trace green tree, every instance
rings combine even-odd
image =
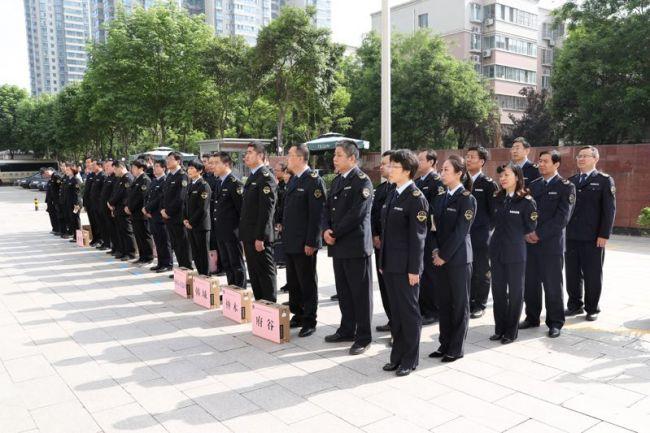
[[[527,107],[522,117],[518,119],[511,114],[509,116],[513,123],[512,133],[504,137],[504,142],[511,144],[516,137],[526,137],[532,146],[556,146],[558,143],[558,139],[555,129],[555,123],[552,118],[548,108],[549,94],[547,90],[543,89],[539,93],[533,87],[525,87],[520,90],[519,94],[525,97],[527,102]]]
[[[579,4],[571,1],[555,12],[558,22],[569,22],[569,34],[562,48],[555,57],[554,71],[551,80],[553,91],[551,106],[554,119],[559,123],[561,135],[569,141],[587,144],[636,142],[650,135],[650,40],[650,7],[647,0],[585,0]]]
[[[27,100],[29,96],[25,90],[19,87],[10,85],[2,85],[0,88],[0,150],[9,150],[13,159],[13,151],[18,150],[18,118],[17,116],[18,108],[23,101]]]

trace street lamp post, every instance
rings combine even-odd
[[[389,0],[382,0],[382,9],[381,22],[382,26],[381,39],[381,149],[382,153],[387,150],[391,149],[391,41],[391,30]]]

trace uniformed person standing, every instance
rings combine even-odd
[[[94,247],[99,241],[101,235],[99,230],[98,223],[95,218],[94,205],[92,198],[92,187],[95,176],[94,167],[97,161],[93,158],[90,157],[85,159],[85,175],[83,192],[82,197],[83,207],[85,208],[91,228],[92,238],[90,245]]]
[[[339,174],[334,180],[325,206],[324,239],[328,246],[328,253],[333,259],[336,289],[338,296],[342,319],[336,333],[324,337],[326,342],[354,341],[349,352],[352,356],[364,353],[371,344],[372,294],[372,272],[371,257],[373,250],[371,223],[370,217],[373,190],[371,180],[358,168],[359,150],[354,141],[345,139],[337,142],[334,155],[334,167]]]
[[[151,231],[157,254],[157,265],[149,269],[158,273],[171,271],[173,264],[171,244],[168,235],[163,219],[160,212],[163,200],[165,182],[166,178],[165,170],[166,164],[164,160],[154,161],[153,168],[154,177],[149,186],[142,211],[144,215],[148,220],[150,232]]]
[[[263,299],[275,303],[277,299],[277,272],[273,254],[274,229],[273,220],[277,184],[274,176],[264,162],[268,153],[261,142],[252,142],[248,145],[244,161],[251,172],[244,186],[239,233],[240,238],[243,243],[252,289],[257,300]]]
[[[495,194],[492,218],[494,229],[489,246],[492,270],[493,309],[495,322],[495,332],[489,339],[493,341],[499,341],[503,344],[512,343],[518,337],[518,326],[523,306],[524,284],[527,253],[526,248],[526,236],[534,232],[538,216],[535,203],[525,187],[521,168],[512,163],[497,168],[501,190]]]
[[[246,268],[243,256],[243,248],[239,238],[239,224],[241,212],[243,193],[243,182],[232,173],[232,160],[230,154],[226,152],[217,152],[210,157],[210,163],[213,167],[217,181],[215,185],[216,189],[212,191],[212,232],[216,232],[217,249],[223,271],[225,272],[228,284],[246,288]]]
[[[106,174],[106,178],[102,187],[100,198],[102,204],[103,214],[103,234],[105,246],[110,247],[110,251],[105,252],[110,255],[118,255],[121,249],[117,235],[116,230],[114,213],[108,204],[118,180],[114,173],[113,160],[109,159],[104,162],[104,170]]]
[[[579,150],[577,158],[577,166],[580,172],[569,179],[576,187],[576,201],[572,216],[567,227],[566,273],[567,291],[569,296],[566,314],[571,316],[587,312],[586,320],[595,321],[600,311],[599,304],[602,288],[602,271],[606,245],[613,228],[616,210],[615,187],[614,180],[607,174],[597,171],[596,166],[600,156],[596,147],[586,146]],[[583,300],[583,283],[584,285],[584,303]]]
[[[146,196],[150,187],[151,180],[145,172],[147,167],[143,160],[137,159],[131,163],[131,173],[134,178],[133,184],[129,190],[127,198],[127,204],[124,210],[131,218],[134,235],[139,254],[138,259],[132,263],[136,264],[150,264],[153,260],[153,244],[148,222],[142,212]]]
[[[530,182],[540,177],[539,170],[537,164],[534,164],[529,161],[528,157],[530,153],[531,147],[525,138],[519,137],[514,140],[510,151],[513,164],[519,166],[522,170],[524,178],[525,187],[529,186]]]
[[[393,341],[389,362],[383,367],[383,371],[395,371],[397,376],[406,376],[417,367],[419,359],[419,347],[422,323],[419,304],[419,283],[423,268],[424,245],[427,233],[428,203],[425,197],[412,181],[418,166],[417,157],[409,150],[398,150],[390,154],[390,181],[394,186],[382,208],[382,226],[380,260],[380,271],[384,279],[388,292],[388,297],[391,307],[391,323],[390,328]]]
[[[476,212],[476,201],[470,192],[472,185],[462,157],[452,154],[442,165],[441,180],[447,189],[434,200],[431,215],[431,228],[426,240],[432,245],[429,249],[432,255],[424,260],[434,261],[434,282],[436,289],[439,314],[439,348],[430,354],[430,358],[441,358],[441,362],[453,362],[464,356],[464,343],[468,329],[469,315],[469,299],[471,280],[472,249],[470,231]]]
[[[183,223],[188,232],[188,236],[190,241],[193,260],[197,270],[200,275],[209,275],[208,251],[211,225],[210,224],[210,202],[211,190],[209,184],[201,177],[205,167],[200,160],[194,160],[189,162],[188,167],[188,175],[190,180],[190,184],[187,190],[187,197],[185,201],[184,216]]]
[[[557,173],[562,159],[558,151],[541,151],[538,162],[541,177],[530,183],[530,193],[536,203],[538,215],[536,231],[527,236],[527,254],[525,284],[525,320],[519,324],[519,330],[539,326],[542,307],[542,285],[544,292],[544,303],[546,307],[546,324],[549,328],[548,337],[555,338],[559,336],[565,320],[563,290],[563,275],[565,244],[565,229],[570,217],[575,198],[575,186]]]
[[[102,161],[98,160],[94,160],[92,166],[94,175],[89,198],[92,203],[92,211],[97,226],[93,230],[93,241],[96,241],[95,247],[100,250],[104,250],[108,249],[106,245],[110,245],[110,241],[105,245],[105,240],[106,236],[104,232],[104,219],[103,215],[105,204],[102,204],[101,199],[101,194],[106,177],[103,167]]]
[[[163,198],[161,208],[161,215],[165,223],[171,243],[174,252],[179,266],[185,268],[192,269],[192,263],[188,238],[183,222],[183,212],[187,195],[188,181],[188,177],[182,167],[182,155],[178,152],[170,152],[166,159],[168,171],[165,182]],[[172,274],[169,278],[173,278]]]
[[[116,160],[113,164],[114,169],[117,180],[117,183],[109,200],[110,207],[113,212],[115,220],[116,234],[118,239],[118,244],[120,247],[119,253],[115,258],[126,261],[135,259],[135,249],[136,247],[132,224],[130,217],[126,212],[127,206],[127,198],[133,183],[133,176],[128,171],[124,162]]]
[[[59,206],[59,224],[61,231],[61,237],[64,239],[70,239],[70,223],[66,206],[66,198],[69,185],[70,173],[67,167],[67,163],[62,162],[60,163],[61,171],[61,186],[59,190],[58,204]]]
[[[71,242],[76,241],[76,231],[81,228],[80,213],[82,202],[82,195],[81,186],[83,182],[79,174],[77,165],[73,163],[70,163],[65,166],[68,173],[67,186],[65,190],[65,207],[67,216],[66,219],[68,222],[68,234],[72,236]]]
[[[283,162],[278,162],[274,168],[274,174],[277,182],[276,197],[277,197],[273,219],[273,224],[275,231],[274,254],[274,258],[277,268],[284,268],[286,265],[286,255],[284,247],[282,228],[283,224],[284,199],[286,192],[288,183],[292,174],[288,171],[287,164]],[[289,292],[288,283],[279,289],[283,292]]]
[[[60,235],[60,232],[58,216],[58,199],[60,187],[60,175],[50,166],[45,172],[46,176],[49,178],[47,183],[45,200],[51,224],[52,229],[51,233],[55,235]]]
[[[322,215],[325,199],[325,184],[316,171],[311,170],[308,165],[309,151],[305,144],[291,146],[288,153],[288,169],[292,174],[285,191],[282,224],[283,244],[286,260],[286,271],[290,310],[294,314],[291,325],[295,327],[302,327],[299,333],[299,337],[307,337],[315,332],[317,321],[318,291],[317,278],[317,255],[322,243]]]
[[[468,172],[472,180],[472,187],[471,192],[477,203],[477,208],[475,218],[471,228],[471,238],[473,254],[473,260],[470,299],[470,318],[479,318],[483,316],[486,308],[490,289],[491,278],[488,245],[490,234],[490,222],[494,192],[498,189],[497,184],[489,177],[483,173],[482,169],[489,158],[488,150],[481,146],[468,147],[466,155],[466,164]]]
[[[394,184],[390,182],[389,177],[390,157],[394,151],[388,150],[382,154],[380,169],[380,173],[383,180],[377,187],[374,192],[371,210],[371,224],[375,257],[375,263],[377,271],[377,277],[382,304],[388,321],[385,325],[378,325],[375,331],[382,332],[390,332],[391,315],[390,308],[390,304],[386,287],[383,275],[378,271],[381,267],[380,258],[382,227],[382,209],[388,197],[394,189]]]
[[[207,182],[211,189],[210,204],[210,215],[211,225],[209,245],[209,251],[218,251],[217,240],[217,230],[213,230],[214,225],[212,220],[212,216],[214,212],[214,206],[216,203],[216,197],[214,197],[218,188],[217,184],[220,178],[215,174],[215,170],[212,155],[205,153],[202,158],[204,166],[204,172],[202,176],[205,181]],[[220,274],[224,272],[222,262],[221,264],[221,259],[217,253],[217,266],[216,271],[210,274]]]
[[[435,170],[437,162],[437,153],[431,149],[418,151],[418,161],[419,163],[418,176],[415,182],[417,188],[421,190],[431,208],[435,199],[440,193],[445,191],[445,189],[439,175]],[[422,317],[422,325],[429,325],[438,321],[438,308],[436,304],[436,296],[434,284],[434,270],[431,261],[427,260],[424,264],[424,271],[420,287],[420,306]]]

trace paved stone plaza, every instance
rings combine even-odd
[[[546,327],[520,332],[520,339],[507,347],[487,340],[493,329],[492,312],[470,324],[465,358],[447,366],[426,356],[436,348],[437,325],[423,328],[420,367],[408,377],[400,378],[380,370],[389,357],[388,334],[374,334],[374,343],[366,354],[355,357],[347,355],[348,344],[325,344],[322,337],[334,331],[340,317],[337,304],[328,299],[335,292],[331,264],[324,250],[319,255],[320,308],[317,334],[305,339],[294,337],[290,343],[278,345],[251,336],[250,325],[237,325],[223,318],[220,312],[203,310],[173,293],[171,279],[112,259],[95,249],[78,247],[51,234],[46,212],[34,212],[33,200],[36,195],[43,202],[44,194],[5,186],[0,193],[0,433],[29,432],[60,433],[129,432],[294,432],[298,433],[395,432],[597,432],[650,431],[650,239],[614,237],[607,252],[602,312],[597,322],[585,322],[583,318],[570,318],[559,340],[545,337]],[[374,325],[386,323],[376,289]],[[284,271],[280,271],[279,282],[284,283]]]

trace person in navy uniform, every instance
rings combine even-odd
[[[173,151],[169,153],[166,159],[168,173],[165,181],[163,197],[160,212],[167,229],[171,244],[179,266],[188,269],[192,269],[192,262],[188,237],[183,222],[183,215],[188,186],[188,177],[182,166],[182,156],[180,152]],[[173,278],[172,274],[169,278]]]
[[[58,199],[61,181],[59,174],[55,171],[53,167],[48,167],[44,173],[48,180],[46,188],[46,193],[45,200],[47,207],[47,211],[50,219],[52,230],[50,233],[56,235],[60,235],[58,215]]]
[[[390,157],[393,153],[392,149],[384,152],[381,159],[380,172],[383,181],[377,187],[374,192],[371,210],[371,224],[375,257],[375,263],[377,271],[377,277],[382,304],[388,321],[385,325],[378,325],[375,331],[382,332],[390,332],[391,317],[390,306],[386,287],[383,276],[378,270],[381,268],[380,257],[382,226],[382,219],[381,212],[387,198],[394,189],[394,184],[390,182],[389,177]]]
[[[468,172],[472,180],[472,187],[471,192],[477,203],[477,208],[475,218],[471,228],[471,238],[473,254],[472,274],[470,296],[470,318],[479,318],[483,316],[487,305],[491,281],[491,275],[488,246],[491,229],[490,224],[490,219],[492,211],[493,195],[498,188],[497,184],[489,177],[482,172],[483,168],[489,157],[488,150],[481,146],[472,146],[467,149],[466,156],[466,164]]]
[[[210,215],[210,202],[211,190],[209,185],[202,177],[204,166],[200,160],[196,159],[188,163],[187,173],[190,181],[185,202],[183,217],[183,223],[188,233],[188,237],[190,241],[192,257],[199,275],[209,275],[209,269],[208,252],[211,226]]]
[[[101,200],[101,194],[106,177],[103,166],[103,162],[99,160],[95,160],[92,165],[94,173],[94,176],[89,197],[92,202],[92,212],[94,215],[96,226],[93,230],[92,236],[94,241],[96,241],[95,247],[99,250],[106,250],[110,244],[110,241],[106,244],[105,226],[103,213],[106,206]]]
[[[290,146],[288,154],[288,169],[292,175],[285,190],[282,222],[283,246],[285,251],[287,284],[289,291],[289,307],[294,316],[291,320],[291,327],[301,327],[299,337],[311,336],[315,331],[317,322],[318,291],[317,278],[317,254],[322,245],[322,216],[326,194],[325,184],[316,171],[309,168],[309,149],[304,143]]]
[[[201,158],[204,165],[204,172],[202,176],[204,180],[208,183],[212,192],[210,199],[210,213],[211,227],[213,226],[212,221],[212,216],[214,212],[214,206],[216,201],[213,197],[214,193],[217,189],[218,176],[215,173],[214,165],[211,161],[212,154],[204,153]],[[210,229],[209,251],[218,251],[217,242],[217,230]],[[220,257],[217,253],[217,266],[216,271],[210,274],[221,274],[223,271]]]
[[[67,187],[65,190],[65,206],[68,224],[68,234],[72,236],[71,242],[76,241],[76,231],[81,228],[80,211],[83,203],[82,198],[81,186],[83,182],[79,173],[79,167],[74,163],[69,163],[65,166],[68,173]]]
[[[339,174],[333,181],[324,212],[324,229],[323,236],[328,248],[328,255],[333,258],[335,281],[341,315],[340,325],[336,332],[325,337],[325,342],[353,341],[349,354],[357,355],[365,352],[371,344],[372,294],[372,272],[371,257],[373,250],[371,222],[370,216],[373,190],[371,180],[358,168],[359,150],[354,141],[345,139],[337,142],[333,159],[334,167]]]
[[[419,359],[419,347],[422,323],[419,304],[419,283],[423,268],[424,246],[427,234],[428,202],[422,193],[415,185],[413,179],[418,167],[418,159],[411,150],[398,150],[390,154],[390,180],[394,187],[382,207],[382,227],[380,257],[380,272],[384,279],[392,312],[390,329],[393,343],[389,362],[383,366],[383,371],[395,371],[397,376],[406,376],[417,367]]]
[[[132,223],[134,235],[139,255],[138,259],[132,263],[136,264],[149,264],[153,262],[153,244],[152,237],[147,220],[142,212],[146,196],[151,183],[149,176],[145,173],[147,168],[146,163],[140,159],[136,159],[131,164],[131,173],[134,178],[133,183],[127,194],[127,203],[124,211],[130,216]]]
[[[166,176],[165,171],[166,163],[162,160],[154,161],[153,168],[153,173],[154,177],[149,185],[142,210],[143,215],[147,218],[155,247],[157,255],[157,265],[149,269],[158,273],[168,272],[172,270],[173,262],[171,245],[165,225],[160,211],[162,206]]]
[[[92,187],[95,176],[94,167],[97,161],[93,158],[89,157],[85,159],[85,172],[84,185],[82,197],[82,202],[87,214],[92,234],[92,240],[89,245],[93,247],[96,246],[100,238],[100,231],[95,216],[92,197]]]
[[[59,190],[59,194],[57,198],[58,207],[59,211],[58,214],[60,233],[61,238],[65,239],[69,239],[68,230],[68,222],[66,209],[65,204],[66,191],[68,187],[68,173],[67,166],[65,162],[60,162],[59,165],[61,173],[61,182]]]
[[[520,167],[512,162],[497,169],[501,190],[494,193],[492,220],[494,230],[489,245],[492,273],[493,308],[495,323],[495,333],[490,337],[490,341],[499,341],[503,344],[512,343],[518,337],[518,327],[523,305],[525,273],[527,256],[526,243],[527,236],[535,232],[538,216],[535,202],[524,185],[523,173]]]
[[[600,311],[599,304],[602,288],[602,273],[606,244],[612,232],[616,210],[616,191],[614,180],[607,174],[599,171],[595,168],[600,156],[596,147],[586,146],[579,150],[577,157],[577,166],[580,172],[569,179],[576,186],[576,202],[572,216],[567,227],[566,270],[566,280],[568,296],[566,315],[571,316],[581,314],[586,311],[586,320],[592,321],[596,320]],[[584,286],[584,302],[583,299],[583,284]]]
[[[118,244],[120,247],[119,254],[115,257],[123,261],[126,261],[135,259],[135,251],[136,245],[130,216],[126,213],[127,199],[130,189],[133,183],[133,176],[128,171],[124,162],[115,160],[113,165],[117,179],[117,184],[109,201],[109,205],[115,216],[116,228],[116,232],[118,239]]]
[[[292,176],[287,167],[287,163],[283,162],[278,162],[273,169],[277,184],[276,193],[276,201],[273,219],[273,225],[275,232],[275,239],[273,247],[274,253],[274,260],[278,268],[284,268],[286,265],[286,253],[284,247],[284,238],[282,230],[283,226],[284,199],[289,181]],[[279,289],[283,292],[289,292],[289,282]]]
[[[510,150],[512,163],[520,167],[523,173],[525,187],[527,188],[532,181],[540,177],[539,170],[537,164],[534,164],[529,161],[528,157],[530,153],[531,147],[527,140],[523,137],[519,137],[514,139],[512,146]]]
[[[421,190],[425,197],[431,209],[434,200],[440,193],[446,190],[440,178],[440,176],[435,170],[437,162],[437,153],[431,149],[418,151],[418,160],[419,164],[418,173],[415,183],[417,188]],[[438,321],[438,309],[436,303],[436,297],[433,274],[434,270],[431,261],[426,261],[424,265],[424,271],[420,287],[420,306],[423,325],[429,325]]]
[[[453,362],[464,356],[464,344],[469,324],[469,299],[473,258],[472,251],[470,229],[475,217],[477,204],[471,193],[471,179],[466,170],[465,161],[459,155],[451,155],[442,166],[441,179],[446,188],[433,202],[430,220],[430,228],[427,238],[431,255],[424,260],[434,261],[434,282],[436,289],[439,314],[439,348],[430,354],[430,358],[441,358],[441,362]]]
[[[114,173],[113,163],[113,159],[104,160],[104,171],[106,174],[106,178],[102,187],[100,197],[103,219],[102,217],[103,226],[102,235],[104,239],[104,245],[111,249],[105,253],[111,255],[117,255],[119,249],[116,233],[115,221],[113,212],[110,208],[108,203],[113,192],[113,190],[117,183],[117,179]]]
[[[544,303],[546,307],[546,324],[549,328],[548,336],[552,338],[559,337],[565,321],[563,290],[563,273],[565,246],[565,232],[575,201],[575,186],[569,181],[561,177],[558,172],[561,161],[560,153],[554,150],[541,152],[538,163],[541,177],[530,183],[530,193],[536,203],[538,215],[536,230],[527,236],[527,254],[525,278],[525,320],[519,324],[519,330],[539,326],[542,307],[542,285],[544,290]]]
[[[247,147],[244,162],[251,172],[244,186],[239,229],[239,235],[243,245],[249,273],[249,278],[255,299],[276,302],[277,298],[277,272],[273,252],[273,243],[275,239],[273,219],[276,197],[277,182],[269,169],[264,163],[267,156],[267,150],[261,142],[251,142]]]
[[[216,237],[218,254],[222,269],[226,273],[227,284],[246,288],[246,268],[243,256],[243,248],[239,238],[239,225],[243,195],[243,182],[232,173],[232,160],[230,154],[226,152],[217,152],[210,157],[210,163],[213,167],[216,178],[215,189],[212,193],[212,227]]]

